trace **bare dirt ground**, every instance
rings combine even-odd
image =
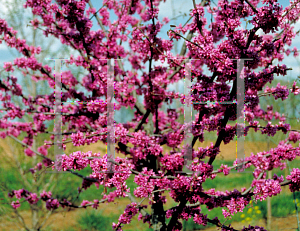
[[[77,231],[81,229],[77,226],[76,219],[82,211],[78,210],[74,210],[64,213],[64,212],[53,214],[47,222],[45,227],[50,227],[54,231],[62,231],[66,230],[71,227]],[[277,218],[273,217],[272,220],[271,230],[267,231],[292,230],[297,230],[297,219],[295,215],[282,218]],[[4,222],[0,225],[0,230],[2,231],[23,230],[15,223],[17,222],[8,221]],[[241,230],[244,226],[248,227],[250,223],[244,222],[246,223],[238,222],[233,222],[231,225],[236,229]],[[30,224],[31,219],[31,215],[29,211],[24,211],[19,213],[24,217],[25,223]],[[262,219],[254,223],[256,225],[266,227],[266,220]],[[107,210],[107,207],[101,206],[105,213],[115,213],[115,210],[111,208]],[[201,231],[211,231],[222,230],[219,228],[215,227],[210,227]],[[131,230],[133,227],[129,225],[124,226],[124,230]],[[145,226],[142,226],[140,230],[142,231]],[[125,206],[127,203],[122,202]],[[121,214],[121,211],[118,213]]]
[[[58,231],[65,230],[71,227],[75,230],[80,230],[76,222],[76,217],[85,209],[80,209],[67,212],[62,212],[51,215],[49,219],[44,227],[51,227],[53,231]],[[283,218],[272,218],[272,231],[283,230],[289,230],[296,229],[297,220],[295,216],[291,216]],[[236,144],[233,142],[227,145],[221,145],[221,152],[217,159],[230,160],[236,160]],[[131,201],[123,200],[118,202],[117,207],[117,212],[115,206],[110,206],[103,204],[98,208],[106,214],[116,213],[120,215],[126,206]],[[267,149],[267,143],[263,142],[245,142],[246,156],[250,156],[251,152],[256,153]],[[17,225],[16,218],[10,221],[7,217],[3,217],[2,221],[0,225],[0,230],[6,231],[15,230],[23,230]],[[83,148],[77,149],[84,151],[101,152],[105,153],[107,148],[103,145],[97,144],[90,144],[92,145],[81,147]],[[30,211],[21,211],[20,213],[24,218],[25,223],[30,227],[31,221],[31,215]],[[237,229],[241,229],[245,226],[249,226],[249,223],[234,222],[232,226]],[[266,220],[260,220],[255,224],[261,226],[266,227]],[[133,227],[130,225],[126,225],[123,230],[130,230],[135,229],[140,227]],[[67,147],[66,153],[69,153],[75,150],[69,144]],[[204,229],[204,231],[210,231],[221,230],[216,227]],[[201,145],[203,147],[210,145],[210,142],[206,142]],[[8,145],[3,142],[0,143],[1,147]],[[142,230],[146,227],[141,225],[140,230]],[[196,143],[196,147],[199,147],[200,145]],[[115,156],[123,156],[118,154]],[[146,204],[145,202],[142,204]]]
[[[297,230],[297,220],[296,216],[287,216],[289,217],[280,218],[276,218],[272,217],[272,220],[271,229],[267,231],[280,231]],[[248,228],[249,224],[250,223],[234,222],[230,225],[236,229],[241,230],[244,226]],[[266,230],[267,223],[266,225],[266,220],[262,219],[258,221],[256,221],[254,226],[256,225],[262,227],[264,227]],[[212,231],[221,230],[221,228],[213,227],[205,229],[202,231]]]

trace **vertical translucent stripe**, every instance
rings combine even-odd
[[[62,140],[62,124],[61,109],[62,111],[61,100],[62,85],[61,80],[61,73],[62,59],[54,59],[55,61],[55,103],[54,108],[55,114],[54,131],[55,135],[54,144],[54,154],[56,155],[55,160],[55,167],[57,171],[61,171],[62,170],[61,165],[61,157],[63,153]]]
[[[114,122],[114,101],[113,103],[114,95],[114,59],[109,59],[108,62],[107,84],[107,160],[114,160],[115,158],[115,141]],[[107,164],[107,171],[112,172],[114,172],[113,163],[112,163],[108,161]]]
[[[184,165],[186,168],[189,160],[191,161],[192,159],[192,113],[191,92],[191,71],[190,64],[188,61],[185,66],[185,77],[184,92],[185,96],[184,113],[184,125],[185,129],[184,134],[184,149],[185,147],[184,154]]]
[[[53,130],[54,134],[54,147],[55,163],[55,167],[57,171],[61,171],[62,170],[61,163],[61,158],[62,154],[64,154],[62,143],[62,119],[61,114],[62,110],[61,99],[62,89],[61,74],[62,60],[68,60],[70,59],[58,58],[59,59],[53,58],[46,58],[46,60],[54,60],[55,62],[55,91],[54,89],[55,96],[54,111],[55,115],[54,128]]]
[[[245,121],[244,112],[245,108],[244,104],[245,100],[245,85],[244,78],[241,74],[244,67],[244,61],[248,59],[238,59],[237,62],[237,114],[237,127],[236,131],[237,139],[236,146],[237,144],[236,151],[236,157],[242,161],[244,162],[245,158],[245,149],[244,144],[245,136],[244,138]],[[244,164],[237,169],[240,171],[244,171],[245,167]]]

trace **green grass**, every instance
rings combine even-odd
[[[101,212],[93,210],[87,210],[77,218],[78,220],[78,224],[81,230],[86,231],[93,231],[112,230],[112,223],[114,220],[110,217],[104,216]]]
[[[14,169],[5,169],[1,167],[0,168],[0,172],[1,178],[0,185],[0,196],[1,200],[0,205],[0,216],[3,215],[11,209],[10,201],[6,199],[6,195],[8,194],[8,189],[10,191],[14,189],[18,189],[17,190],[22,188],[21,180],[20,178]],[[18,210],[26,210],[30,209],[30,208],[29,204],[25,202],[26,203],[21,203],[21,205]]]
[[[250,224],[254,225],[256,221],[262,218],[267,218],[266,201],[257,201],[257,203],[253,202],[244,209],[243,213],[238,212],[238,213],[232,216],[232,219],[228,219],[227,222],[222,213],[222,208],[217,208],[210,211],[204,206],[201,206],[202,213],[207,214],[208,218],[212,219],[217,216],[223,224],[225,221],[225,225],[229,225],[233,222],[247,222]],[[272,217],[285,217],[289,215],[294,214],[295,206],[293,199],[293,194],[286,194],[284,193],[277,196],[272,197],[271,201],[272,205]],[[183,226],[185,231],[194,230],[199,230],[215,226],[208,223],[205,227],[201,225],[195,224],[192,217],[187,221],[183,221]],[[300,202],[300,192],[296,192],[296,197]],[[297,206],[300,207],[299,201]]]
[[[92,201],[92,200],[97,198],[97,194],[100,198],[103,191],[103,186],[100,186],[98,190],[94,184],[87,190],[83,190],[77,199],[78,193],[76,189],[81,186],[83,180],[71,174],[64,173],[61,180],[59,182],[55,182],[57,186],[53,193],[53,197],[57,196],[61,199],[66,198],[78,205],[81,203],[83,199]],[[243,187],[249,187],[253,179],[253,173],[233,173],[227,176],[225,176],[221,173],[213,180],[207,179],[203,186],[205,190],[212,188],[216,188],[216,190],[232,190],[236,187],[239,191]],[[93,212],[84,212],[81,216],[82,218],[78,220],[78,224],[85,224],[90,226],[88,227],[81,227],[81,230],[91,230],[95,228],[96,231],[100,223],[107,225],[108,221],[110,228],[112,221],[116,223],[121,212],[104,216],[97,211]],[[277,217],[285,217],[294,213],[295,207],[293,200],[293,194],[285,194],[283,193],[272,198],[272,216]],[[266,217],[266,201],[258,201],[256,205],[253,201],[253,207],[258,206],[258,209],[249,212],[249,206],[241,213],[234,215],[231,220],[226,221],[227,225],[234,221],[244,221],[253,222],[257,219]],[[0,173],[2,177],[1,185],[10,189],[17,189],[22,188],[19,183],[20,179],[14,170],[0,168]],[[207,215],[211,219],[218,216],[222,223],[226,220],[223,215],[221,208],[217,208],[210,211],[205,206],[201,206],[202,212]],[[203,229],[206,227],[195,224],[192,218],[185,222],[183,222],[184,230]],[[0,190],[0,198],[3,199],[1,203],[1,208],[10,208],[10,202],[5,199],[4,196],[5,191]],[[127,181],[127,184],[133,194],[133,189],[137,186],[133,181],[135,175],[131,175]],[[214,163],[216,169],[222,164],[232,165],[232,161],[216,160]],[[300,163],[300,159],[298,159],[290,163],[290,168],[299,167]],[[139,230],[138,226],[142,221],[134,219],[131,227],[137,227],[136,230]],[[29,205],[25,201],[18,210],[29,210]],[[80,171],[81,174],[85,175],[89,175],[91,171],[90,167]],[[282,171],[280,170],[273,170],[272,173],[275,173],[280,176],[285,174],[285,170]],[[300,202],[300,192],[296,192],[296,197]],[[5,214],[5,209],[0,209],[0,215]],[[127,229],[125,224],[124,230],[135,230],[135,228]],[[147,224],[144,224],[145,230],[147,230]],[[256,210],[261,212],[256,215]],[[241,217],[243,213],[246,216]],[[109,189],[107,190],[111,191],[114,189]],[[253,167],[248,170],[253,170]],[[298,206],[300,207],[299,201]]]
[[[239,190],[243,187],[249,187],[253,179],[253,173],[238,173],[237,174],[235,170],[231,170],[235,172],[228,176],[224,176],[222,173],[217,175],[216,179],[207,179],[203,186],[205,190],[212,188],[216,188],[218,190],[224,190],[229,189],[233,190],[235,187]],[[266,218],[267,211],[266,210],[266,201],[257,201],[256,205],[253,201],[253,205],[257,209],[252,208],[250,209],[252,205],[248,205],[244,210],[244,212],[233,215],[231,220],[228,220],[225,224],[229,224],[234,221],[239,221],[254,222],[258,219],[262,218]],[[293,195],[281,193],[281,194],[272,198],[272,216],[277,217],[285,217],[292,214],[295,209],[295,205],[293,201]],[[205,206],[201,206],[202,212],[207,215],[211,219],[218,216],[222,223],[226,221],[222,213],[222,208],[217,208],[210,211]],[[214,226],[209,224],[205,227],[195,224],[192,218],[187,221],[183,221],[184,230],[188,230],[203,229],[207,227]],[[131,175],[127,182],[128,187],[132,190],[130,190],[132,193],[136,185],[133,181],[135,175]],[[232,165],[232,161],[225,161],[217,160],[214,162],[216,170],[222,164]],[[300,162],[298,159],[290,163],[291,168],[299,166]],[[273,174],[275,173],[280,176],[284,175],[284,171],[278,170],[272,170]],[[96,188],[91,187],[88,191],[92,194],[89,195],[95,195],[93,192]],[[296,197],[300,200],[300,192],[296,193]],[[246,171],[253,171],[254,167],[252,167]],[[123,230],[133,230],[131,229],[126,229],[126,225]],[[243,213],[244,215],[244,217],[241,217]],[[137,220],[132,223],[138,222]]]
[[[203,186],[205,190],[212,188],[215,188],[219,191],[228,190],[236,188],[239,190],[243,187],[249,187],[253,179],[253,173],[234,173],[225,177],[222,173],[217,175],[216,179],[207,179]],[[231,223],[235,221],[240,222],[248,222],[254,224],[256,220],[267,217],[267,211],[266,201],[261,201],[253,202],[244,209],[243,213],[238,213],[232,216],[232,219],[229,219],[225,224],[229,225]],[[285,217],[292,214],[295,214],[295,205],[293,195],[292,193],[287,194],[282,192],[282,193],[278,195],[271,198],[272,210],[272,217]],[[225,222],[225,219],[222,213],[222,208],[216,208],[210,211],[205,206],[201,206],[202,213],[208,215],[208,218],[212,219],[217,216],[221,222]],[[205,227],[194,223],[192,217],[187,221],[183,221],[183,226],[185,231],[192,230],[200,230],[208,227],[212,227],[214,225],[209,224]],[[216,167],[213,169],[217,169],[222,163],[231,167],[232,161],[224,161],[216,160],[214,163]],[[300,160],[298,159],[290,163],[289,163],[291,168],[300,166]],[[272,176],[275,172],[279,176],[284,175],[284,170],[277,169],[272,171]],[[295,194],[298,201],[298,208],[300,208],[300,192],[296,192]],[[253,171],[254,167],[252,167],[246,171]],[[255,209],[250,207],[257,207]]]

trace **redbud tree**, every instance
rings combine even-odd
[[[252,200],[262,200],[281,193],[283,187],[289,187],[291,193],[300,189],[300,169],[294,168],[285,179],[276,175],[271,179],[266,179],[266,172],[277,168],[284,169],[286,160],[293,161],[300,153],[299,147],[291,146],[300,139],[300,134],[285,122],[285,116],[269,108],[265,110],[260,107],[260,98],[270,94],[276,99],[288,100],[289,93],[297,95],[300,91],[295,82],[291,87],[278,85],[274,88],[265,88],[266,84],[274,79],[274,74],[285,76],[291,68],[285,65],[272,65],[276,61],[283,61],[284,54],[298,56],[298,49],[289,49],[296,34],[293,26],[299,18],[300,1],[291,1],[289,6],[284,8],[275,0],[219,0],[216,7],[209,1],[194,2],[190,14],[191,20],[183,25],[174,25],[168,32],[169,39],[159,38],[158,33],[169,23],[169,18],[158,19],[160,0],[103,0],[101,9],[95,9],[90,1],[84,0],[27,0],[23,7],[32,9],[32,13],[38,17],[30,22],[34,28],[43,30],[45,36],[54,36],[64,44],[79,52],[78,56],[70,55],[64,63],[83,67],[89,73],[79,81],[70,71],[61,72],[61,101],[80,101],[86,104],[61,104],[62,125],[69,128],[61,133],[62,139],[65,143],[71,138],[73,145],[78,146],[99,142],[107,144],[108,136],[108,60],[114,59],[114,108],[117,112],[122,107],[129,107],[135,110],[133,119],[126,123],[114,123],[115,151],[123,154],[127,157],[110,159],[106,153],[78,152],[63,154],[59,160],[61,170],[82,178],[82,187],[86,189],[93,184],[102,185],[113,190],[92,201],[83,200],[80,206],[76,206],[67,200],[61,201],[53,197],[51,191],[31,192],[25,189],[17,189],[9,193],[14,210],[19,208],[21,198],[31,204],[43,200],[47,209],[54,210],[60,207],[89,207],[98,208],[100,203],[110,203],[121,197],[129,197],[132,201],[120,216],[118,222],[112,224],[113,230],[122,230],[123,226],[130,223],[134,215],[157,230],[182,230],[182,220],[192,219],[196,223],[204,226],[211,223],[225,230],[237,230],[222,224],[218,217],[210,218],[202,212],[200,206],[205,205],[209,210],[221,207],[225,218],[243,210]],[[36,155],[42,159],[36,170],[51,166],[54,172],[56,160],[47,155],[52,144],[46,143],[35,151],[32,147],[33,137],[48,132],[45,121],[55,120],[55,93],[33,97],[24,95],[22,88],[12,74],[15,68],[34,71],[33,81],[48,81],[49,87],[55,89],[55,72],[50,66],[37,62],[35,56],[42,52],[40,47],[28,46],[25,40],[18,39],[18,34],[4,19],[0,19],[0,32],[2,42],[21,53],[22,57],[10,62],[5,62],[3,68],[8,74],[0,83],[0,97],[3,110],[0,122],[1,138],[11,137],[26,147],[25,154],[29,157]],[[214,161],[219,153],[221,143],[235,142],[237,126],[229,125],[229,121],[237,121],[237,104],[191,104],[196,112],[192,125],[191,156],[189,164],[185,165],[185,150],[182,146],[186,124],[177,121],[188,98],[183,94],[168,90],[168,86],[186,78],[187,59],[192,61],[190,67],[192,84],[191,89],[191,102],[236,102],[238,85],[237,60],[245,59],[243,70],[244,94],[245,137],[250,128],[267,136],[274,136],[278,131],[289,135],[288,139],[280,141],[277,147],[233,162],[232,166],[221,165],[220,169],[214,168]],[[231,170],[241,166],[245,169],[254,166],[253,183],[246,189],[222,192],[214,189],[204,190],[203,186],[208,178],[214,179],[221,173],[228,175]],[[195,142],[204,143],[204,132],[217,131],[217,138],[214,144],[205,148],[194,149]],[[24,123],[9,121],[16,118],[22,118],[25,113],[31,113],[34,122]],[[176,109],[162,110],[163,105],[172,103],[177,98],[183,105]],[[166,198],[161,195],[166,191],[178,205],[171,208],[166,208]],[[136,185],[133,197],[125,181],[133,174]],[[179,54],[172,54],[174,40],[185,40]],[[151,214],[144,211],[147,206],[137,202],[136,198],[150,198]],[[22,98],[23,106],[16,106],[11,101],[11,94]],[[89,166],[93,171],[91,175],[85,176],[77,172]],[[75,90],[75,86],[81,86],[92,93],[88,97],[82,92]],[[249,20],[250,29],[241,29],[243,19]],[[262,227],[248,226],[242,230],[266,230]],[[213,19],[210,23],[204,15],[205,11],[212,14]],[[92,18],[96,19],[98,30],[92,30]],[[28,135],[22,141],[17,139],[22,131]],[[213,75],[205,75],[203,69],[205,65]],[[127,69],[123,63],[127,58],[132,69]],[[113,22],[109,17],[112,11],[118,19]],[[279,120],[278,124],[270,123],[273,117]],[[163,145],[170,147],[172,151],[164,151]],[[138,96],[143,96],[143,103],[139,103]],[[113,172],[108,171],[108,166],[113,166]],[[266,121],[266,127],[257,120]],[[159,60],[164,66],[155,64]],[[128,42],[129,46],[125,46],[122,42]],[[189,171],[183,171],[186,166]]]

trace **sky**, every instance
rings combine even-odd
[[[188,15],[186,16],[177,17],[177,19],[171,20],[169,24],[163,27],[161,32],[158,35],[165,39],[168,39],[167,32],[170,28],[169,25],[173,24],[177,25],[185,23],[189,17],[189,10],[193,8],[192,1],[180,0],[168,0],[165,2],[161,2],[159,7],[160,11],[158,16],[160,20],[165,17],[167,17],[170,19],[174,18],[174,16],[182,15],[185,13]],[[2,63],[12,59],[11,55],[8,51],[6,44],[0,44],[0,65],[4,65]],[[293,76],[300,71],[299,65],[294,57],[285,57],[284,63],[285,62],[292,66],[293,70],[290,72]],[[296,47],[300,48],[300,41],[299,36],[293,42],[291,47]],[[102,6],[102,1],[96,1],[92,1],[95,8],[98,9]],[[284,0],[277,1],[285,7],[289,4],[290,1]],[[179,52],[184,41],[183,40],[179,41],[178,40],[177,49]],[[94,17],[93,22],[94,26],[91,29],[96,30],[99,28]],[[208,22],[210,21],[211,15],[206,12],[205,16]],[[117,20],[116,16],[111,12],[111,21]],[[298,30],[300,29],[300,21],[295,25],[295,29]],[[0,9],[6,13],[5,5]],[[25,13],[30,13],[30,9],[25,9]],[[217,4],[217,0],[214,0],[212,5]],[[125,48],[130,47],[125,42]],[[7,1],[9,2],[14,0],[0,0],[3,1]],[[199,0],[195,2],[197,3],[201,1]],[[57,41],[57,45],[61,42]],[[246,24],[243,22],[243,27]],[[261,2],[259,6],[262,6]],[[128,66],[128,62],[127,64],[124,65]],[[31,28],[26,28],[29,30]]]
[[[167,32],[170,28],[169,25],[178,25],[181,23],[182,25],[186,22],[189,17],[189,12],[193,7],[192,0],[167,0],[166,2],[162,2],[159,7],[159,13],[158,17],[160,20],[165,17],[167,17],[170,19],[174,18],[174,16],[182,15],[170,21],[168,25],[164,26],[159,35],[160,36],[165,39],[168,39]],[[288,57],[286,55],[282,63],[288,64],[286,65],[294,70],[289,71],[289,75],[294,79],[299,75],[300,69],[300,65],[299,58],[296,59],[292,56]],[[12,61],[13,57],[10,53],[7,48],[5,44],[0,44],[0,65],[3,66],[3,62]],[[300,48],[300,40],[298,35],[292,44],[291,48],[295,47]],[[102,6],[102,1],[92,0],[92,2],[95,8],[98,9]],[[277,1],[285,7],[289,4],[290,1],[284,0]],[[92,30],[96,30],[99,28],[94,17]],[[184,41],[182,40],[178,42],[177,47],[179,52]],[[178,89],[177,90],[183,93],[183,82],[182,80]],[[111,11],[111,21],[117,20],[117,17]],[[61,43],[58,39],[57,41],[52,47],[55,49]],[[210,23],[211,15],[206,12],[205,16]],[[296,30],[300,30],[300,22],[294,25]],[[130,69],[129,63],[125,60],[125,69]],[[27,14],[30,14],[30,9],[26,9],[23,11]],[[175,84],[168,89],[171,90],[175,90]],[[1,8],[1,9],[5,14],[6,10],[5,6]],[[124,42],[125,49],[129,48],[128,44]],[[204,73],[207,74],[209,73],[206,67]],[[29,27],[25,29],[25,32],[30,30]],[[155,62],[156,65],[162,64],[159,62]],[[196,0],[196,3],[200,3],[200,0]],[[217,4],[217,0],[211,2],[213,2]],[[184,12],[188,16],[183,16]],[[241,24],[244,28],[245,23]],[[51,67],[54,67],[54,61],[53,63]],[[76,52],[77,53],[73,53],[77,55],[80,53]],[[274,63],[276,66],[277,64],[275,61]],[[13,0],[8,0],[9,2]],[[258,7],[262,6],[260,4]],[[145,65],[147,68],[147,63]],[[1,1],[5,0],[0,0]]]

